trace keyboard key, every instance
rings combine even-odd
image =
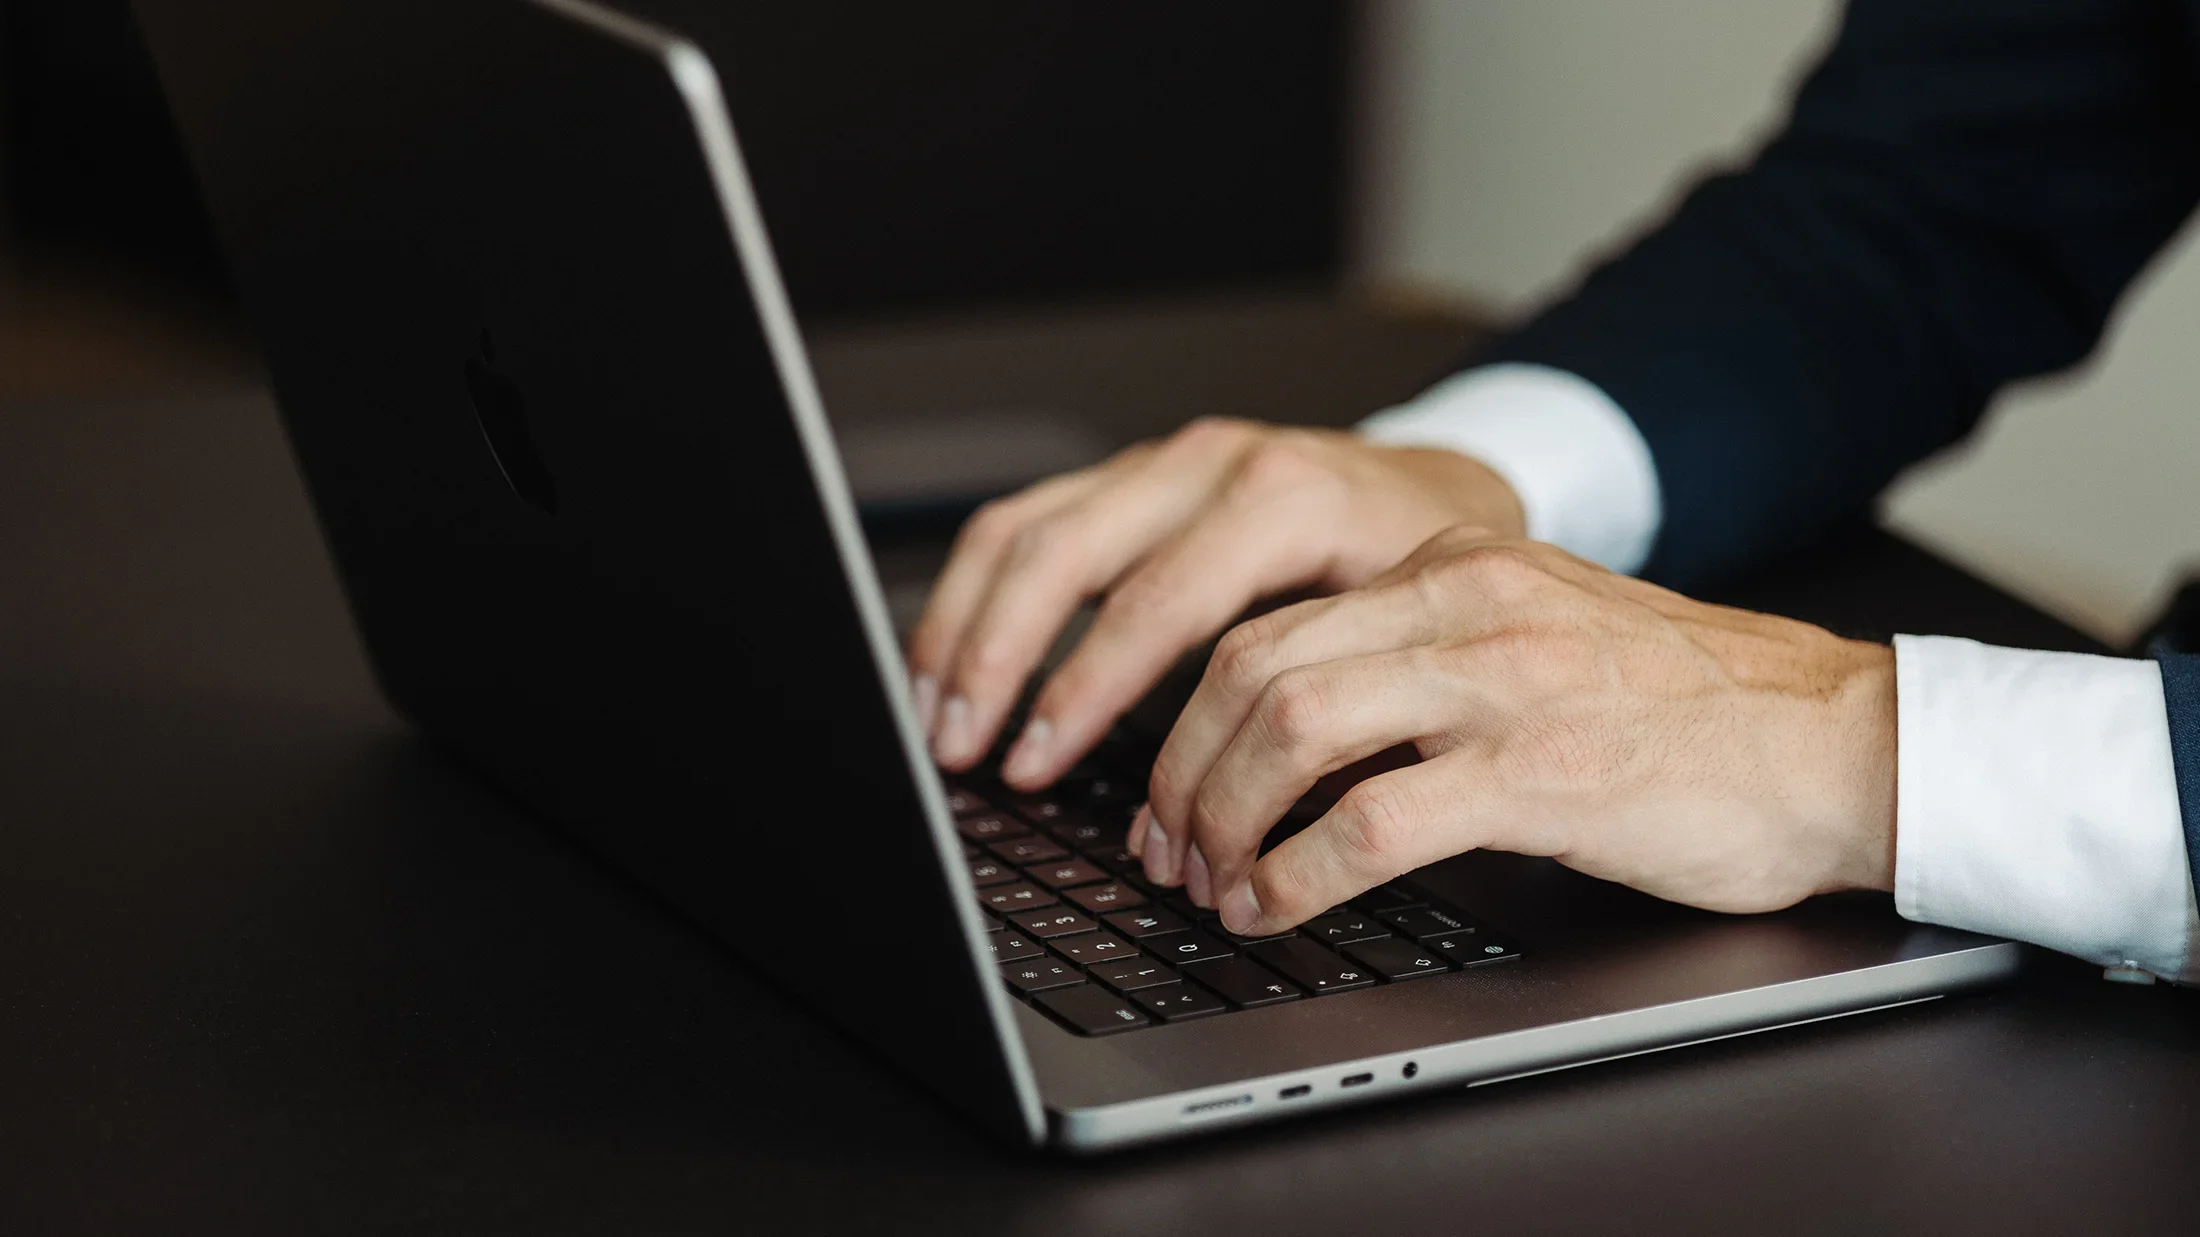
[[[1472,932],[1433,937],[1425,943],[1464,967],[1472,967],[1513,960],[1521,956],[1518,948],[1485,932]]]
[[[982,858],[972,862],[968,867],[974,883],[981,888],[1022,880],[1022,874],[1004,861],[991,858]]]
[[[1064,798],[1090,805],[1112,805],[1135,806],[1135,802],[1144,792],[1145,784],[1144,780],[1110,776],[1105,773],[1087,778],[1079,778],[1074,771],[1060,786]]]
[[[957,820],[993,811],[992,806],[976,794],[966,789],[948,788],[946,798],[952,814]]]
[[[1446,934],[1473,931],[1473,926],[1464,919],[1449,912],[1429,907],[1419,907],[1386,912],[1379,917],[1392,926],[1399,934],[1416,939],[1423,939]]]
[[[1077,850],[1101,849],[1122,844],[1127,832],[1121,827],[1079,816],[1054,823],[1046,829],[1058,842]]]
[[[1037,942],[1022,933],[1001,931],[988,936],[987,940],[996,962],[1014,962],[1043,956],[1045,951]]]
[[[1010,922],[1038,939],[1045,940],[1095,930],[1098,924],[1081,913],[1058,907],[1051,909],[1017,913],[1009,916]]]
[[[1082,859],[1065,859],[1027,866],[1027,870],[1032,878],[1058,891],[1074,886],[1090,884],[1109,880],[1109,873]]]
[[[1294,938],[1247,947],[1248,954],[1315,995],[1323,995],[1372,985],[1376,982],[1373,973],[1360,964],[1348,961],[1304,938]]]
[[[1116,931],[1127,937],[1136,940],[1190,930],[1191,923],[1169,911],[1156,908],[1149,908],[1138,911],[1127,911],[1104,916],[1105,922]]]
[[[1249,959],[1241,956],[1191,964],[1183,968],[1183,973],[1242,1008],[1252,1008],[1299,999],[1303,994],[1298,987]]]
[[[1452,969],[1443,952],[1425,943],[1416,943],[1397,937],[1386,937],[1346,946],[1343,952],[1352,960],[1364,966],[1386,980],[1400,981],[1428,974],[1444,973]]]
[[[1063,896],[1069,901],[1094,914],[1138,907],[1145,903],[1145,896],[1119,882],[1110,882],[1105,884],[1091,885],[1066,891]]]
[[[980,847],[967,840],[962,840],[961,845],[964,858],[972,860],[986,857],[987,853]]]
[[[1144,939],[1140,943],[1145,950],[1174,964],[1184,964],[1231,956],[1236,952],[1236,948],[1221,941],[1200,930],[1194,929],[1158,939]]]
[[[1010,816],[999,813],[984,813],[957,820],[958,833],[970,841],[985,843],[1028,835],[1031,830],[1024,823]]]
[[[1179,976],[1169,968],[1150,959],[1139,957],[1097,964],[1087,969],[1088,977],[1099,981],[1120,992],[1131,992],[1140,989],[1179,982]]]
[[[1109,845],[1092,847],[1085,850],[1086,857],[1113,872],[1124,875],[1139,873],[1143,870],[1142,859],[1131,854],[1121,842]]]
[[[1370,915],[1349,911],[1320,916],[1303,925],[1301,931],[1311,939],[1334,947],[1391,936],[1390,929]]]
[[[1025,993],[1032,993],[1082,983],[1084,978],[1078,969],[1065,962],[1050,958],[1040,958],[1004,963],[999,968],[1004,979],[1012,986]]]
[[[1033,998],[1034,1004],[1048,1011],[1076,1030],[1087,1035],[1104,1035],[1151,1025],[1146,1016],[1125,998],[1094,984],[1037,993]]]
[[[1005,913],[1057,905],[1060,900],[1054,893],[1031,884],[1020,882],[1015,884],[1000,885],[978,890],[978,897],[981,904],[992,910]]]
[[[1365,913],[1379,915],[1385,912],[1426,905],[1426,899],[1414,891],[1395,883],[1389,883],[1370,890],[1351,900],[1351,905],[1356,909]]]
[[[1009,796],[1008,802],[1010,809],[1024,819],[1043,828],[1068,823],[1081,818],[1064,796],[1053,791],[1038,794]]]
[[[1068,852],[1048,838],[1035,835],[990,843],[988,849],[995,855],[1011,863],[1028,866],[1068,859]]]
[[[1090,932],[1062,938],[1053,942],[1054,950],[1066,959],[1080,966],[1090,966],[1098,963],[1136,957],[1139,951],[1128,942],[1106,932]]]
[[[1131,1000],[1170,1023],[1225,1012],[1228,1007],[1223,1001],[1202,988],[1183,984],[1142,989],[1129,993]]]
[[[1210,913],[1204,908],[1199,908],[1186,893],[1178,889],[1161,894],[1158,900],[1167,908],[1188,919],[1196,920]]]

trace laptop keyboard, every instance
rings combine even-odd
[[[1140,764],[1118,758],[1114,775],[1087,765],[1047,793],[1019,794],[988,778],[949,779],[949,798],[978,898],[989,916],[993,957],[1009,991],[1078,1034],[1106,1035],[1298,1000],[1330,996],[1520,958],[1514,943],[1405,880],[1383,885],[1280,936],[1243,939],[1224,930],[1217,915],[1196,907],[1183,892],[1146,883],[1140,862],[1125,849],[1126,828],[1146,785]]]

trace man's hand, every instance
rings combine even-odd
[[[1228,632],[1154,769],[1151,805],[1134,824],[1149,875],[1219,909],[1234,933],[1280,932],[1388,879],[1439,859],[1479,847],[1553,857],[1581,871],[1698,907],[1735,912],[1774,910],[1825,890],[1892,887],[1896,717],[1892,651],[1798,622],[1701,603],[1591,565],[1545,544],[1495,540],[1476,528],[1439,533],[1399,566],[1358,591],[1280,609]],[[1357,784],[1323,818],[1255,862],[1262,836],[1321,775],[1404,742],[1425,759]]]
[[[1104,594],[1094,625],[1037,697],[1029,723],[1004,762],[1003,779],[1026,790],[1050,784],[1087,752],[1183,653],[1210,638],[1258,598],[1297,588],[1346,589],[1375,578],[1443,527],[1465,522],[1519,536],[1523,516],[1511,489],[1486,466],[1452,451],[1379,447],[1338,432],[1274,428],[1246,422],[1201,421],[1160,442],[1136,446],[1093,468],[1057,477],[981,509],[964,528],[909,645],[912,691],[940,764],[954,771],[969,768],[989,750],[1026,680],[1079,605]]]

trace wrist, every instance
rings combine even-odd
[[[1454,525],[1470,525],[1488,530],[1499,539],[1518,540],[1527,536],[1524,504],[1509,482],[1493,468],[1473,456],[1446,448],[1392,447],[1400,466],[1417,477],[1423,487],[1448,507]]]
[[[1866,889],[1892,893],[1895,884],[1898,760],[1898,718],[1894,650],[1872,642],[1841,640],[1844,655],[1838,685],[1831,696],[1833,740],[1826,749],[1836,754],[1838,790],[1830,823],[1837,843],[1824,891]]]

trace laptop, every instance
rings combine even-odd
[[[1129,809],[1142,794],[1155,735],[1127,726],[1052,792],[1012,795],[984,774],[945,780],[926,755],[886,604],[710,58],[689,40],[588,0],[139,0],[138,12],[245,305],[260,335],[286,428],[381,689],[417,730],[633,877],[811,1009],[1007,1140],[1087,1152],[1506,1078],[1911,1002],[2004,978],[2019,964],[2017,945],[1900,920],[1884,896],[1822,897],[1780,914],[1732,918],[1680,908],[1528,858],[1471,853],[1370,891],[1280,939],[1238,940],[1176,892],[1145,885],[1121,846]]]

